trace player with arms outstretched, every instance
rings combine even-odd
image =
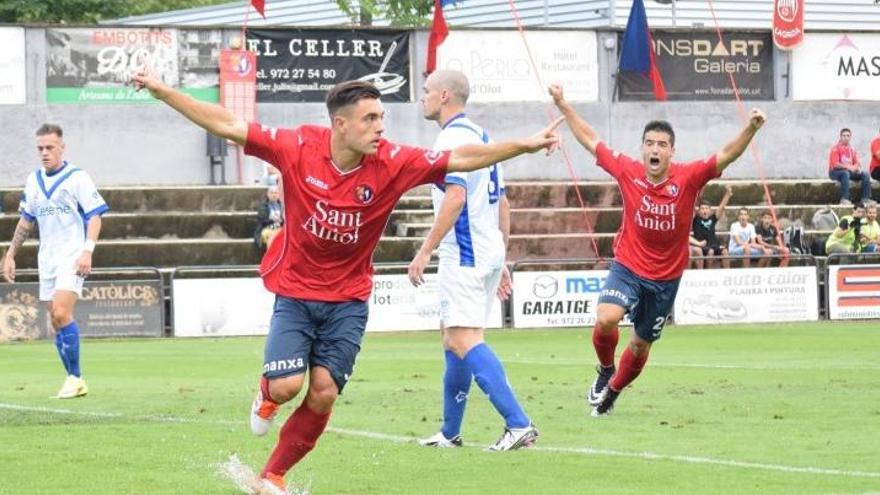
[[[240,120],[222,107],[195,100],[171,88],[150,73],[135,74],[134,83],[211,133],[245,146],[245,152],[269,162],[281,172],[286,222],[282,232],[271,244],[260,267],[266,288],[277,295],[266,345],[262,379],[251,413],[252,432],[265,435],[280,405],[293,399],[303,389],[307,369],[310,378],[305,398],[281,429],[279,440],[253,489],[254,493],[285,493],[284,475],[313,448],[325,428],[336,399],[351,376],[367,321],[367,301],[372,289],[372,255],[396,202],[407,190],[421,184],[441,183],[448,172],[477,170],[518,155],[544,149],[551,152],[558,142],[554,131],[562,119],[531,137],[503,143],[465,146],[451,151],[439,152],[392,143],[383,138],[385,113],[377,88],[360,80],[341,83],[329,90],[326,101],[332,127],[305,125],[293,129],[273,128]]]
[[[548,90],[579,143],[597,158],[597,164],[616,180],[623,200],[623,219],[614,243],[614,260],[600,295],[592,341],[599,360],[598,375],[587,394],[595,417],[611,413],[619,393],[640,374],[647,360],[652,343],[659,339],[675,298],[682,274],[688,263],[689,251],[688,242],[694,206],[698,193],[706,183],[717,177],[743,153],[766,119],[762,110],[751,110],[749,121],[736,137],[714,154],[702,160],[684,164],[671,162],[675,149],[675,135],[670,123],[663,121],[651,121],[644,127],[640,162],[610,149],[584,119],[577,115],[564,97],[562,87],[555,85]],[[620,357],[619,368],[614,367],[615,351],[619,337],[618,324],[627,312],[634,324],[634,335]]]
[[[27,178],[19,209],[21,216],[3,262],[3,273],[7,282],[15,282],[15,255],[37,222],[40,236],[38,259],[39,285],[39,299],[46,302],[52,327],[55,332],[55,344],[67,375],[63,385],[56,397],[60,399],[69,399],[86,395],[89,389],[81,375],[80,359],[79,328],[73,316],[75,305],[82,292],[84,280],[92,270],[92,256],[102,225],[101,215],[109,209],[89,175],[81,169],[63,160],[64,146],[62,127],[52,124],[43,124],[37,131],[37,149],[43,166],[31,173]]]

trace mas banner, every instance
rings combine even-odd
[[[525,45],[517,31],[463,31],[453,30],[438,49],[438,69],[458,70],[467,75],[470,83],[470,93],[469,102],[498,102],[547,101],[547,90],[539,85]],[[598,101],[598,68],[597,35],[595,31],[568,32],[530,31],[526,33],[534,61],[544,82],[558,83],[564,85],[566,98],[570,101]]]
[[[257,102],[323,102],[327,91],[336,84],[344,81],[357,79],[373,83],[381,91],[383,101],[400,102],[411,101],[412,96],[409,42],[409,32],[388,30],[376,31],[360,30],[300,29],[292,30],[248,29],[247,48],[257,54]]]
[[[513,272],[513,323],[516,328],[551,327],[581,327],[596,324],[596,307],[601,290],[608,273],[607,269],[593,271]],[[621,324],[630,324],[627,318]]]
[[[369,316],[367,331],[422,330],[438,330],[440,322],[440,301],[436,273],[425,274],[426,283],[418,288],[412,286],[406,275],[374,275],[372,294],[369,303]],[[489,317],[487,328],[499,328],[503,326],[503,320],[500,301],[496,298]]]
[[[811,33],[804,42],[792,55],[792,76],[793,100],[863,100],[880,101],[880,34],[868,33]]]
[[[715,32],[665,31],[653,30],[655,57],[664,81],[668,100],[697,100],[701,101],[734,100],[734,93],[728,75],[733,74],[742,99],[750,100],[773,100],[775,96],[771,34],[764,32],[726,31],[722,42]],[[638,73],[624,72],[619,74],[618,95],[621,101],[651,101],[655,99],[650,80]]]
[[[804,40],[804,8],[805,0],[774,0],[773,35],[774,42],[779,49],[784,50],[791,50],[799,45]]]
[[[85,282],[82,296],[77,303],[74,316],[84,337],[158,337],[163,336],[161,284],[156,280]],[[4,284],[0,285],[0,342],[43,339],[51,336],[46,305],[38,301],[39,284],[35,283]]]
[[[830,319],[880,319],[880,265],[854,265],[850,266],[832,265],[829,267],[828,286],[828,313]]]
[[[26,104],[25,37],[25,28],[11,27],[0,27],[0,76],[0,104]]]
[[[815,321],[819,320],[818,305],[818,281],[815,267],[791,267],[787,268],[760,268],[685,270],[680,284],[674,307],[674,322],[680,324],[745,323],[795,321]]]
[[[214,102],[218,101],[217,72],[221,35],[219,30],[188,30],[137,28],[46,28],[46,79],[48,103],[123,103],[156,101],[146,91],[136,92],[129,82],[132,73],[150,66],[168,84],[198,99]]]

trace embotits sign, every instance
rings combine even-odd
[[[774,0],[773,35],[773,39],[776,46],[781,50],[791,50],[798,46],[804,39],[804,0]]]

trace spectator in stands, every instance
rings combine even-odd
[[[757,243],[755,226],[749,222],[750,218],[749,211],[745,208],[740,208],[738,212],[738,222],[732,224],[730,228],[730,236],[728,250],[730,255],[735,256],[744,256],[743,267],[750,267],[750,257],[757,257],[765,254],[764,249]]]
[[[872,201],[865,206],[865,218],[862,223],[860,240],[861,246],[861,252],[870,253],[875,253],[880,252],[880,225],[877,220],[877,203]]]
[[[837,253],[850,253],[859,252],[861,247],[860,240],[861,228],[865,213],[865,207],[860,203],[853,206],[853,214],[842,217],[838,226],[829,237],[826,242],[826,254],[830,255]]]
[[[726,185],[725,192],[713,214],[710,204],[706,200],[701,200],[697,213],[692,221],[692,235],[690,239],[691,256],[704,256],[708,257],[717,256],[722,256],[722,264],[725,268],[729,268],[729,260],[727,256],[727,248],[719,244],[716,235],[716,226],[718,221],[724,218],[725,209],[732,195],[732,186]],[[696,268],[704,268],[704,260],[695,260]],[[710,267],[714,268],[716,264],[715,260],[710,260]]]
[[[254,235],[255,245],[262,250],[268,246],[271,240],[280,230],[283,224],[283,208],[280,198],[279,189],[277,185],[272,185],[267,188],[265,197],[257,209],[257,226]]]
[[[870,175],[875,181],[880,181],[880,133],[872,141],[870,147],[871,159],[869,169]]]
[[[861,190],[860,203],[871,198],[870,179],[866,173],[861,170],[857,153],[850,143],[852,135],[850,129],[845,128],[840,131],[840,137],[838,142],[831,150],[829,160],[829,177],[840,183],[839,204],[852,204],[849,199],[850,193],[850,180],[856,180],[861,181]]]
[[[773,219],[770,212],[764,212],[756,226],[756,240],[763,250],[766,257],[759,262],[759,266],[769,266],[771,259],[769,256],[783,256],[780,260],[779,266],[784,267],[788,265],[790,250],[781,243],[778,230],[773,223]]]

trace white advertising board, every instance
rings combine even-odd
[[[828,309],[830,319],[875,319],[880,318],[880,265],[830,265],[829,270],[828,283],[829,293]]]
[[[439,318],[440,303],[436,274],[425,274],[426,283],[418,288],[412,286],[406,275],[376,275],[373,280],[373,291],[371,295],[367,331],[424,330],[439,330]],[[499,328],[503,326],[503,320],[500,301],[496,297],[486,328]]]
[[[260,278],[212,278],[210,279],[174,279],[173,284],[173,309],[174,335],[178,337],[193,337],[267,335],[275,296],[266,290]]]
[[[575,271],[514,272],[513,277],[513,320],[515,328],[556,327],[582,327],[594,325],[596,320],[596,307],[602,286],[608,274],[608,270]],[[621,324],[630,324],[627,320]]]
[[[564,32],[540,32],[532,31],[524,33],[538,73],[536,74],[520,33],[513,31],[467,31],[453,30],[438,50],[438,69],[458,70],[467,75],[471,86],[469,102],[502,102],[549,101],[545,85],[555,83],[564,85],[566,98],[570,101],[598,101],[598,68],[597,35],[595,31]]]
[[[0,27],[0,67],[0,104],[26,104],[26,77],[25,54],[25,28],[13,27]]]
[[[676,324],[749,323],[759,322],[818,321],[818,281],[815,267],[788,267],[784,268],[758,268],[686,270],[682,278],[674,307],[674,319]]]
[[[805,36],[803,43],[792,52],[792,78],[793,100],[867,100],[880,101],[880,34],[866,33],[810,33]]]

